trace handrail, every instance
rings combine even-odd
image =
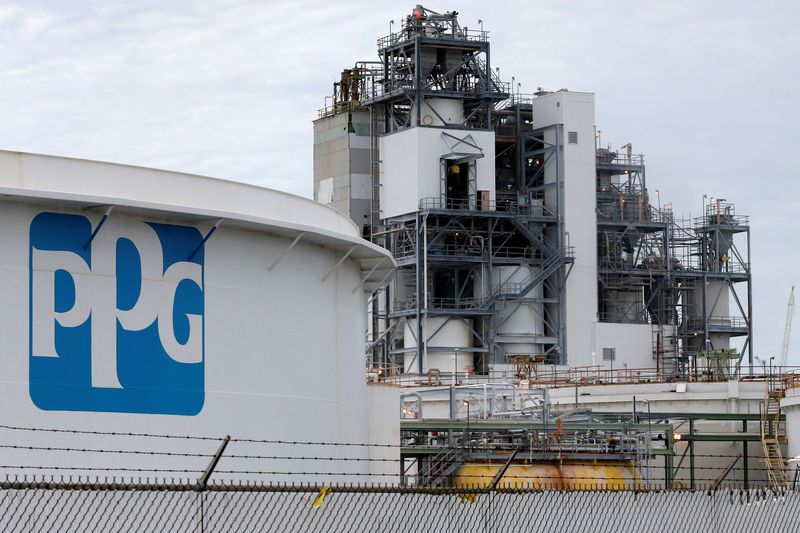
[[[512,200],[491,200],[487,202],[480,202],[477,198],[473,201],[466,199],[456,199],[436,197],[424,197],[419,200],[419,210],[425,210],[429,209],[450,210],[462,212],[481,212],[492,211],[523,215],[528,216],[555,217],[555,214],[549,209],[543,205],[524,205]]]

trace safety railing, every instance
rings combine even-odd
[[[573,387],[577,385],[601,385],[682,382],[696,382],[723,381],[731,377],[712,372],[714,368],[701,364],[684,370],[656,368],[610,368],[610,361],[602,365],[590,365],[565,369],[546,364],[535,365],[535,372],[522,372],[513,370],[503,371],[493,371],[491,377],[495,382],[520,382],[523,386],[533,388],[542,386],[557,387]],[[765,382],[772,380],[782,381],[784,387],[800,387],[800,366],[774,366],[742,363],[739,367],[738,380]]]
[[[366,368],[366,377],[368,383],[400,384],[403,371],[403,366],[399,364],[386,363],[382,364],[376,363],[368,360]]]
[[[634,154],[620,153],[601,148],[596,155],[597,165],[643,166],[645,157],[641,154]]]
[[[462,28],[441,30],[431,27],[419,28],[409,24],[402,27],[399,31],[391,33],[378,39],[377,44],[378,49],[380,50],[413,40],[417,37],[439,39],[452,41],[457,40],[473,42],[487,42],[489,38],[489,31]]]
[[[479,244],[449,245],[437,245],[428,248],[428,256],[433,259],[440,257],[477,258],[488,257],[488,250]],[[495,258],[509,258],[532,259],[534,255],[531,247],[507,246],[503,246],[492,250],[491,256]],[[413,244],[404,244],[393,249],[394,257],[398,259],[416,256],[416,246]]]
[[[318,118],[323,118],[348,111],[363,109],[359,101],[345,101],[343,102],[339,102],[328,105],[318,110]]]
[[[471,297],[463,298],[443,298],[429,297],[426,305],[423,309],[433,310],[458,311],[483,310],[486,306],[486,298],[480,298]],[[401,312],[416,309],[416,298],[412,297],[401,300],[395,300],[393,308],[394,312]]]
[[[420,210],[432,210],[430,209],[443,210],[481,212],[492,211],[536,217],[555,217],[554,213],[549,209],[542,205],[523,205],[511,200],[493,200],[483,202],[477,199],[473,200],[465,199],[450,199],[438,197],[426,197],[420,199],[419,204]]]
[[[744,317],[726,316],[712,316],[705,321],[707,328],[717,330],[724,329],[743,329],[748,327],[747,321]],[[703,328],[703,320],[700,318],[694,318],[687,321],[687,326],[689,330],[699,330]]]

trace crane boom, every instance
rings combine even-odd
[[[792,322],[794,311],[795,302],[794,295],[794,286],[792,286],[790,292],[784,334],[781,357],[780,362],[780,366],[786,366],[788,357],[789,346]]]

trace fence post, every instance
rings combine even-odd
[[[230,441],[230,437],[228,434],[223,440],[201,477],[198,479],[196,488],[200,502],[200,529],[201,533],[205,532],[204,507],[204,494],[206,490],[209,479],[217,465],[227,446]]]

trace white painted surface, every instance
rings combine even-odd
[[[419,173],[419,166],[416,158],[418,150],[418,128],[411,128],[388,135],[380,137],[379,141],[380,165],[380,192],[381,218],[388,218],[417,211],[419,203],[418,185]]]
[[[567,363],[572,366],[591,364],[591,353],[596,350],[594,343],[594,327],[597,322],[597,264],[595,179],[596,181],[594,95],[590,93],[560,91],[533,99],[533,127],[544,127],[556,124],[563,124],[561,143],[564,149],[563,188],[561,192],[565,229],[568,234],[568,244],[574,247],[575,261],[566,286],[567,337],[566,341]],[[546,166],[546,181],[553,183],[555,179],[555,168],[552,162]],[[546,194],[547,206],[553,206],[555,202],[555,192],[552,187]],[[578,144],[571,144],[567,141],[570,130],[578,133]]]
[[[460,125],[464,118],[463,107],[463,101],[454,99],[430,98],[423,101],[421,116],[423,125],[444,126]],[[411,112],[415,114],[414,107]]]
[[[498,302],[497,306],[496,321],[500,325],[496,333],[500,343],[506,354],[519,354],[540,355],[544,352],[538,339],[544,334],[543,311],[543,304],[533,300],[542,298],[543,289],[541,283],[526,294],[525,298],[516,301]],[[524,284],[535,276],[537,269],[533,267],[523,265],[521,266],[503,266],[495,267],[492,271],[492,287],[498,287],[507,284]]]
[[[372,482],[382,484],[399,482],[400,458],[400,449],[397,445],[400,441],[400,394],[402,390],[398,387],[374,384],[367,387],[369,414],[369,442],[374,444],[390,446],[374,446],[369,448],[369,457],[375,461],[371,464],[370,473],[373,474]]]
[[[25,153],[0,151],[0,187],[17,188],[30,191],[61,192],[98,198],[120,199],[120,203],[142,202],[151,203],[181,211],[185,208],[235,213],[244,217],[254,217],[286,224],[305,225],[358,238],[358,229],[350,220],[333,209],[306,198],[256,186],[215,178],[134,166]]]
[[[488,131],[462,130],[435,128],[413,127],[381,137],[379,142],[381,163],[381,218],[390,218],[419,211],[419,201],[424,198],[440,198],[442,193],[441,189],[440,170],[442,156],[453,153],[472,154],[484,154],[476,162],[476,190],[489,190],[491,201],[495,199],[495,153],[494,132]],[[452,135],[455,139],[444,136],[444,134]],[[471,144],[481,148],[476,149]]]
[[[343,215],[306,199],[227,181],[149,169],[44,156],[0,152],[0,289],[0,336],[3,340],[0,369],[5,407],[0,424],[31,427],[183,435],[207,435],[324,442],[366,442],[370,439],[368,401],[364,375],[364,333],[366,326],[366,302],[361,280],[370,260],[392,265],[385,252],[357,238],[355,226]],[[29,393],[29,228],[34,217],[43,211],[86,216],[95,228],[108,204],[118,206],[92,246],[128,228],[154,222],[194,227],[204,236],[215,221],[202,213],[225,211],[229,217],[205,245],[204,288],[205,399],[201,411],[194,416],[102,412],[46,411],[35,406]],[[204,469],[207,462],[205,457],[157,457],[2,451],[3,464],[34,464],[56,466]],[[218,441],[115,440],[110,437],[1,430],[4,442],[24,444],[172,449],[179,452],[214,453]],[[228,452],[310,456],[370,456],[366,447],[273,446],[239,444],[232,444]],[[310,464],[297,461],[262,462],[257,468],[271,471],[368,472],[370,463],[329,461]],[[252,469],[255,465],[222,459],[220,467]],[[284,254],[301,228],[307,234]],[[85,275],[92,279],[111,275],[100,271]],[[95,305],[95,322],[103,318]],[[309,224],[320,224],[317,232]]]
[[[653,357],[653,334],[651,325],[644,324],[597,323],[596,328],[596,355],[597,363],[605,368],[621,369],[626,368],[655,368],[655,361]],[[610,361],[603,361],[603,348],[615,348],[615,359],[612,366]]]
[[[429,339],[428,343],[427,359],[424,360],[423,373],[431,369],[438,369],[445,374],[452,374],[454,370],[458,373],[462,373],[473,367],[473,356],[471,352],[459,351],[455,361],[455,348],[461,348],[468,349],[472,347],[471,320],[457,318],[450,320],[446,317],[431,317],[423,320],[423,335]],[[416,337],[416,319],[408,319],[404,327],[404,345],[406,349],[417,347]],[[413,373],[417,371],[416,352],[404,354],[404,371]],[[449,350],[438,351],[449,347]]]
[[[786,415],[787,453],[787,459],[789,459],[800,456],[800,388],[787,389],[785,398],[781,399],[781,411]]]

